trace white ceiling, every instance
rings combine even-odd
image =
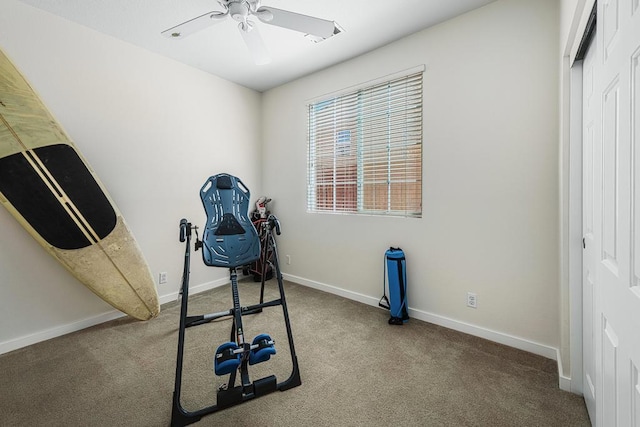
[[[195,17],[221,8],[216,0],[20,0],[26,3],[104,33],[253,89],[263,91],[375,49],[413,33],[489,3],[495,0],[265,0],[261,4],[334,21],[345,31],[316,45],[300,33],[258,22],[259,30],[272,57],[271,64],[255,65],[236,27],[237,23],[230,18],[180,40],[173,40],[159,35],[162,31]]]

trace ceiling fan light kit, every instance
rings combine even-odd
[[[173,39],[180,39],[222,21],[228,16],[239,23],[238,28],[256,64],[260,65],[270,62],[269,55],[264,42],[255,25],[249,18],[253,16],[263,23],[301,32],[312,41],[317,43],[344,31],[338,24],[332,21],[266,6],[261,6],[261,0],[218,0],[224,11],[212,11],[165,30],[160,34]]]

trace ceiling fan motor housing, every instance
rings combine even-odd
[[[245,1],[233,1],[228,4],[229,15],[235,20],[239,22],[245,22],[250,12],[249,4]]]

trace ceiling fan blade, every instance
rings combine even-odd
[[[325,39],[330,37],[335,34],[336,22],[275,8],[263,6],[258,9],[255,14],[262,22],[273,25],[297,31],[314,35]]]
[[[240,23],[238,27],[243,38],[254,60],[257,65],[264,65],[271,62],[271,58],[257,27],[249,22],[245,23]]]
[[[161,32],[161,34],[167,37],[177,39],[185,37],[203,29],[211,25],[222,21],[227,16],[228,12],[224,12],[212,11],[187,21]]]

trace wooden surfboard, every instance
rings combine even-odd
[[[100,297],[117,309],[139,320],[154,318],[160,311],[158,296],[153,278],[138,245],[117,208],[104,188],[65,132],[57,122],[25,79],[0,49],[0,202],[43,247],[80,281]]]

